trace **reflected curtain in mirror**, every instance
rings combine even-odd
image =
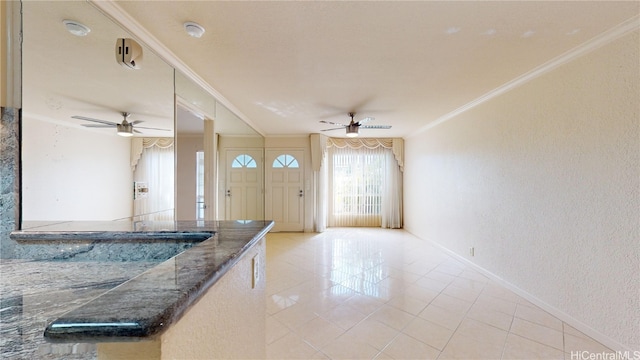
[[[131,164],[134,176],[134,191],[133,212],[135,220],[158,221],[173,221],[174,217],[174,138],[134,138],[132,141]]]

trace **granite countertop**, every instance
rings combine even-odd
[[[91,261],[75,262],[53,261],[37,261],[21,259],[1,259],[0,267],[0,359],[93,359],[97,357],[95,344],[83,343],[47,343],[42,335],[47,324],[67,312],[88,302],[96,297],[157,265],[157,262],[148,261],[128,262]]]
[[[187,240],[194,239],[205,239],[211,236],[217,222],[199,221],[154,222],[148,221],[62,221],[58,222],[36,221],[22,223],[22,230],[11,232],[11,238],[18,241],[63,240],[85,240],[89,239],[95,241],[121,239],[140,240],[149,239],[154,241],[160,239],[170,239],[174,240],[183,239]]]
[[[30,246],[78,242],[96,244],[116,242],[139,245],[143,243],[192,242],[186,250],[173,257],[149,265],[148,258],[135,262],[120,263],[122,267],[135,266],[141,272],[128,279],[115,282],[111,279],[104,279],[105,274],[101,274],[107,267],[94,265],[101,263],[92,259],[94,266],[85,266],[88,260],[73,261],[81,252],[73,253],[58,263],[70,271],[74,269],[87,275],[86,271],[95,272],[95,282],[112,284],[112,288],[103,291],[99,296],[77,301],[71,310],[63,314],[58,313],[48,314],[47,318],[53,317],[44,330],[44,336],[48,342],[77,343],[118,342],[148,340],[160,334],[178,319],[200,296],[232,267],[246,250],[250,248],[273,227],[273,221],[228,221],[196,222],[192,221],[167,224],[111,222],[99,223],[55,223],[43,224],[12,233],[11,237],[26,248]],[[46,289],[50,293],[75,285],[73,279],[68,279],[71,283],[57,284],[58,289]],[[41,261],[30,264],[36,267],[51,263]],[[9,262],[3,262],[3,271],[9,271]],[[3,299],[6,291],[3,286]]]

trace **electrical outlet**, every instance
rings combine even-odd
[[[472,256],[472,258],[475,254],[475,249],[474,247],[470,247],[469,250],[470,256]]]
[[[260,279],[260,272],[259,255],[256,255],[252,260],[252,288],[256,287]]]

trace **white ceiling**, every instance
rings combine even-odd
[[[360,130],[363,137],[405,137],[545,63],[595,38],[629,19],[637,21],[640,13],[640,2],[548,1],[470,1],[327,1],[153,1],[117,1],[111,3],[132,21],[143,27],[147,36],[159,41],[211,87],[225,97],[224,101],[263,134],[270,136],[315,133],[335,126],[320,124],[320,120],[347,124],[349,111],[357,112],[356,118],[375,117],[371,125],[393,125],[391,130]],[[33,89],[23,99],[24,110],[66,119],[76,114],[120,122],[120,111],[133,112],[132,119],[142,119],[159,127],[172,126],[173,95],[160,90],[171,81],[170,70],[150,51],[145,52],[143,71],[125,71],[114,62],[112,50],[116,37],[128,36],[113,23],[100,25],[99,15],[87,13],[87,2],[45,2],[25,1],[25,9],[37,9],[40,17],[28,20],[39,25],[40,33],[31,35],[25,30],[25,45],[54,46],[59,52],[42,62],[43,49],[25,47],[23,87]],[[80,20],[93,29],[88,37],[78,38],[64,32],[60,22],[66,18]],[[195,21],[207,29],[201,39],[189,37],[183,29],[184,21]],[[121,85],[132,75],[143,79],[139,89]],[[45,63],[65,64],[67,72],[46,72]],[[92,74],[75,64],[91,64],[94,68]],[[344,136],[344,130],[326,132],[332,136]],[[162,74],[159,83],[155,70]],[[31,24],[25,19],[25,29]]]
[[[501,2],[497,1],[416,1],[410,2],[388,1],[287,1],[283,2],[229,1],[166,1],[158,2],[118,1],[118,5],[246,116],[265,135],[307,134],[331,127],[318,120],[348,123],[347,111],[357,111],[356,119],[368,116],[377,118],[372,124],[386,124],[394,126],[391,130],[360,130],[363,136],[407,136],[429,123],[574,48],[640,13],[640,2],[534,1]],[[196,21],[207,30],[201,39],[189,37],[183,28],[184,21]],[[343,136],[344,132],[340,130],[328,133],[333,136]]]

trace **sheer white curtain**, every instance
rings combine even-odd
[[[384,170],[384,148],[378,147],[371,149],[364,147],[355,149],[350,147],[339,148],[332,146],[329,150],[330,176],[330,188],[331,198],[329,202],[329,226],[334,227],[356,226],[377,227],[381,226],[381,214],[383,183],[385,179]]]
[[[174,152],[173,139],[167,138],[134,138],[132,149],[132,166],[134,170],[134,181],[147,189],[146,193],[138,193],[134,201],[134,217],[139,220],[162,221],[173,221],[174,217]]]
[[[403,139],[335,139],[331,138],[326,142],[329,150],[325,168],[328,172],[328,195],[320,199],[328,204],[328,215],[327,220],[328,226],[380,226],[388,228],[402,228],[402,195],[403,147]]]
[[[321,134],[310,134],[311,159],[314,178],[314,185],[316,190],[314,194],[314,207],[315,211],[314,218],[314,225],[315,231],[320,232],[325,231],[327,226],[328,186],[327,144],[328,137]]]
[[[382,210],[382,221],[381,226],[384,228],[402,228],[403,210],[402,202],[403,192],[403,181],[401,169],[392,151],[386,148],[385,155],[385,179],[383,185]]]
[[[328,187],[329,184],[328,175],[327,154],[325,151],[323,162],[319,172],[319,179],[318,183],[319,189],[317,222],[316,223],[316,231],[321,232],[326,230],[328,219],[328,201],[327,201],[329,192]]]

